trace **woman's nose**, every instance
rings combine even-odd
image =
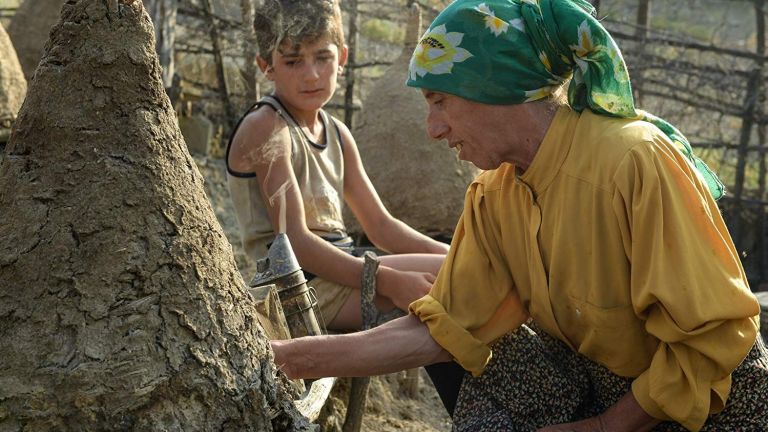
[[[439,119],[431,113],[427,117],[427,132],[429,136],[433,139],[437,140],[442,139],[446,137],[449,130],[448,125],[443,121]]]

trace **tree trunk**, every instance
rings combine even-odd
[[[637,23],[636,31],[636,35],[641,38],[647,38],[650,26],[651,10],[651,0],[638,0]]]
[[[764,122],[760,122],[758,128],[758,142],[760,147],[759,156],[758,199],[766,200],[766,177],[768,170],[766,164],[766,151],[768,151],[768,142],[766,142],[766,126]],[[757,45],[756,50],[757,54],[765,57],[766,51],[765,0],[755,0]],[[766,106],[765,88],[762,88],[762,94],[758,95],[756,114],[757,118],[764,119],[766,111]],[[764,68],[764,62],[759,62],[760,70]],[[768,271],[765,267],[763,271]]]
[[[243,30],[244,34],[243,41],[244,66],[242,73],[244,79],[246,91],[246,106],[241,108],[242,112],[251,104],[255,103],[259,98],[259,91],[257,78],[258,70],[256,61],[258,53],[258,48],[256,35],[254,27],[255,7],[254,0],[241,0],[241,6],[243,21]]]
[[[351,130],[353,127],[354,101],[355,73],[355,69],[357,46],[357,32],[358,0],[349,0],[349,12],[348,51],[348,57],[345,78],[346,86],[345,91],[344,114],[344,122]]]
[[[762,59],[756,61],[747,83],[747,89],[744,104],[744,110],[737,154],[737,159],[733,193],[734,203],[731,215],[736,222],[731,230],[733,240],[737,247],[741,247],[742,228],[741,224],[743,208],[742,200],[745,188],[747,159],[748,159],[748,147],[752,136],[752,132],[761,99],[763,88],[764,57],[759,57]],[[756,24],[759,41],[756,52],[765,56],[765,33],[764,0],[753,0],[756,17]]]
[[[210,0],[202,0],[202,4],[211,41],[216,71],[217,79],[219,83],[218,89],[224,106],[228,125],[228,130],[231,130],[237,120],[236,113],[229,95],[228,85],[227,82],[222,48],[218,25],[214,16],[212,5]]]
[[[758,141],[760,148],[758,155],[758,169],[759,173],[758,182],[758,198],[761,200],[766,200],[766,177],[768,174],[768,164],[766,160],[766,153],[768,150],[768,142],[766,139],[766,123],[760,122],[758,126]],[[760,281],[768,282],[768,223],[765,217],[761,217],[758,222],[760,227],[759,231],[762,247],[759,248],[758,261],[760,264],[758,277]],[[755,0],[757,45],[756,53],[765,57],[766,51],[765,0]],[[766,90],[764,85],[757,104],[756,113],[756,117],[763,120],[765,119],[766,107]],[[763,207],[763,215],[768,214],[768,207]],[[761,70],[764,69],[764,60],[761,64]],[[768,331],[764,331],[763,334],[768,334]]]
[[[45,42],[48,40],[49,32],[58,19],[64,0],[29,0],[21,3],[8,27],[8,33],[15,48],[27,81],[31,80],[43,54]]]
[[[637,50],[638,57],[637,61],[639,65],[645,63],[645,59],[644,52],[646,48],[646,44],[645,40],[648,36],[651,23],[651,0],[638,0],[636,36],[640,39]],[[637,70],[633,77],[634,84],[634,94],[637,106],[642,106],[643,86],[643,80],[644,76],[642,67]]]
[[[155,27],[156,49],[162,69],[162,76],[163,86],[170,95],[173,84],[173,76],[175,72],[174,55],[174,50],[176,21],[178,6],[178,0],[149,0],[144,2]]]
[[[170,103],[163,90],[159,66],[152,41],[152,27],[137,0],[69,0],[63,8],[61,22],[54,28],[0,167],[0,341],[0,430],[294,430],[306,427],[275,378],[268,343],[256,320],[254,305],[235,266],[230,247],[203,192],[203,181],[181,138]]]

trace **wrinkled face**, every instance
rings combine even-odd
[[[514,142],[514,137],[505,136],[502,130],[507,129],[505,123],[517,121],[496,106],[478,103],[450,94],[421,89],[428,105],[427,132],[431,138],[439,140],[446,140],[449,147],[454,148],[459,152],[459,158],[470,162],[481,169],[488,170],[497,168],[504,162],[513,162],[513,151],[508,145]]]
[[[340,49],[327,35],[310,42],[298,44],[293,44],[287,41],[272,53],[272,62],[271,67],[260,60],[260,64],[267,77],[275,83],[275,93],[284,103],[299,110],[306,111],[317,110],[330,100],[336,88],[337,75],[346,61],[347,52],[345,47]]]

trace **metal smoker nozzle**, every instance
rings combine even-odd
[[[251,287],[257,287],[274,284],[284,312],[291,336],[295,338],[310,335],[316,335],[323,334],[325,327],[319,310],[317,306],[317,300],[314,290],[307,286],[305,277],[291,248],[287,235],[281,233],[276,236],[275,240],[270,246],[266,257],[258,261],[256,274],[250,283]]]
[[[273,242],[270,246],[266,257],[257,261],[257,272],[249,285],[253,287],[263,285],[272,280],[288,275],[297,271],[302,270],[293,251],[288,236],[284,233],[279,233]]]

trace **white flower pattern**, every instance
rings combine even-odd
[[[587,71],[590,61],[589,56],[599,51],[604,50],[603,46],[595,44],[589,24],[585,19],[579,26],[577,30],[578,34],[578,45],[570,45],[570,48],[573,52],[575,61],[583,73]]]
[[[454,64],[463,61],[473,56],[470,52],[463,48],[459,47],[464,35],[458,32],[447,32],[445,25],[440,25],[428,31],[421,39],[414,52],[409,65],[409,74],[410,78],[415,80],[419,76],[424,76],[428,73],[437,75],[451,73]]]
[[[484,17],[485,27],[489,29],[496,37],[506,32],[510,26],[509,23],[495,16],[495,14],[485,3],[481,3],[481,4],[475,7],[475,10],[481,13]]]

